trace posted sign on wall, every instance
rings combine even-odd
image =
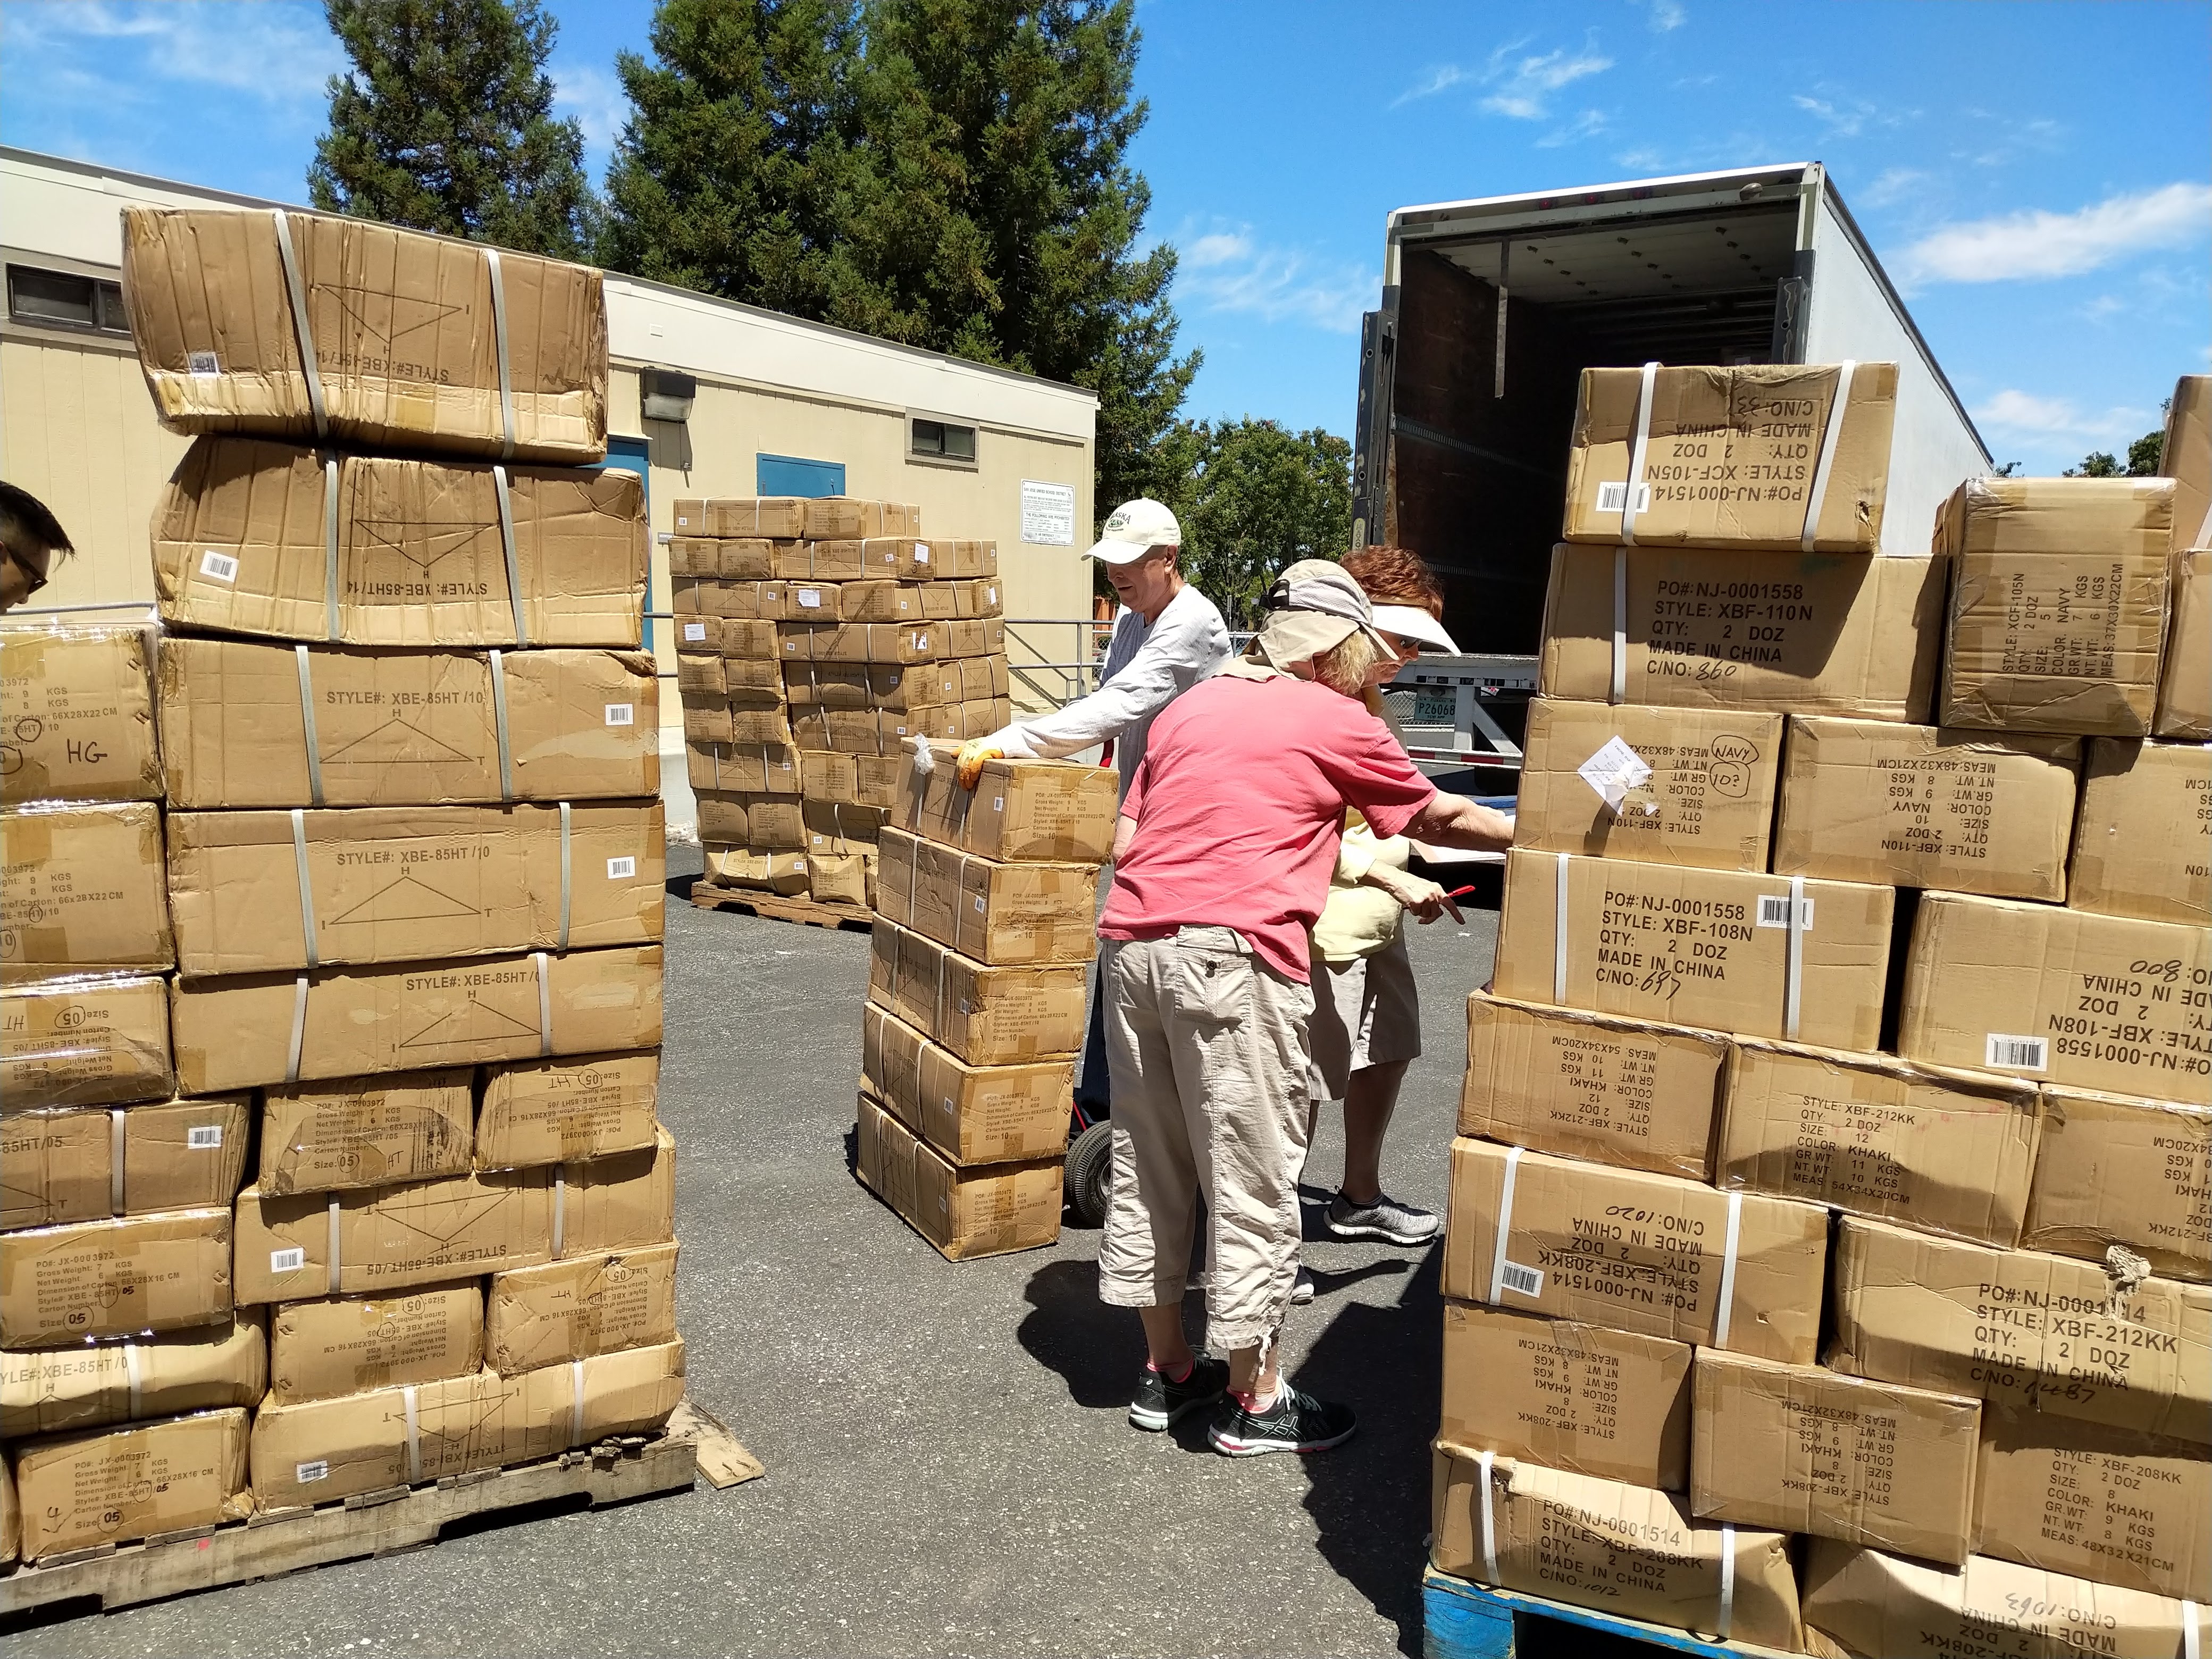
[[[1076,490],[1071,485],[1024,479],[1021,483],[1021,539],[1025,545],[1071,546],[1075,544]]]

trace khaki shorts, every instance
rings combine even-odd
[[[1344,1098],[1353,1073],[1371,1066],[1412,1060],[1422,1053],[1418,992],[1402,927],[1389,945],[1369,956],[1342,963],[1312,963],[1315,1009],[1310,1025],[1310,1042],[1315,1061],[1314,1097],[1316,1101]]]

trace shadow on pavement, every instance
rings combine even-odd
[[[1442,1320],[1439,1295],[1440,1250],[1433,1246],[1423,1254],[1395,1306],[1352,1304],[1343,1308],[1317,1338],[1291,1380],[1321,1398],[1344,1401],[1359,1415],[1359,1433],[1346,1448],[1306,1459],[1307,1507],[1316,1524],[1319,1550],[1330,1566],[1398,1627],[1400,1651],[1419,1656],[1422,1648],[1420,1579],[1426,1556],[1431,1443],[1439,1417]],[[1330,1280],[1407,1267],[1404,1260],[1386,1259]]]

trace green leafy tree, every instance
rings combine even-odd
[[[1340,557],[1348,548],[1351,520],[1350,449],[1348,441],[1318,428],[1293,433],[1273,421],[1202,422],[1188,428],[1198,451],[1195,467],[1172,503],[1183,520],[1186,573],[1223,611],[1233,629],[1250,626],[1267,587],[1283,568],[1299,559]]]
[[[2138,477],[2159,476],[2163,459],[2164,432],[2162,428],[2146,434],[2130,446],[2127,457],[2127,476]]]
[[[330,118],[307,179],[316,208],[558,257],[589,257],[599,207],[583,170],[580,124],[552,118],[553,85],[544,69],[558,30],[538,0],[324,0],[327,21],[353,63],[350,71],[329,78]]]
[[[2118,459],[2110,453],[2092,451],[2076,467],[2067,469],[2063,476],[2072,477],[2103,478],[2124,476],[2124,470]]]

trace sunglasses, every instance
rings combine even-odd
[[[46,571],[33,565],[28,560],[9,549],[5,554],[6,559],[23,573],[26,582],[24,592],[26,599],[35,594],[49,584],[50,577]]]

